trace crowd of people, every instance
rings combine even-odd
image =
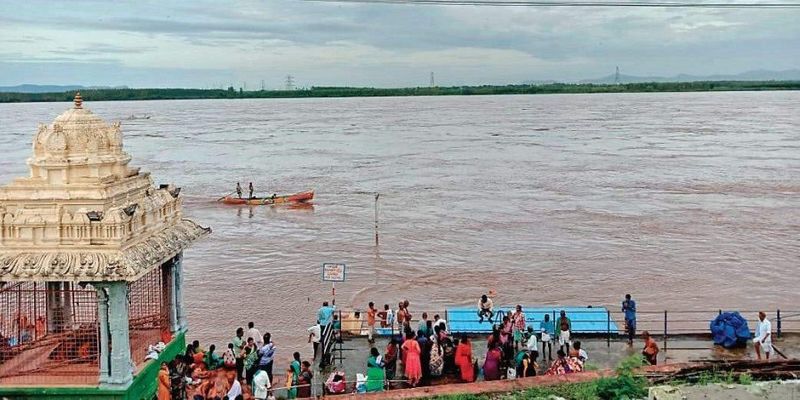
[[[247,331],[242,326],[236,330],[235,335],[224,351],[220,354],[212,343],[206,350],[196,340],[187,346],[185,352],[179,355],[169,364],[163,362],[158,377],[158,400],[179,399],[206,400],[233,400],[244,399],[245,390],[249,389],[255,399],[264,400],[274,397],[274,393],[279,387],[273,376],[276,347],[269,332],[262,335],[253,322],[249,322]],[[313,378],[312,363],[307,360],[302,360],[299,352],[295,352],[285,371],[285,397],[290,399],[311,397],[311,383]]]
[[[490,295],[482,295],[477,303],[477,323],[491,323],[491,332],[485,339],[485,356],[478,360],[483,353],[469,336],[452,334],[447,320],[436,314],[431,317],[425,311],[418,317],[413,316],[408,300],[401,301],[394,310],[387,304],[380,308],[370,301],[365,313],[366,333],[371,346],[364,365],[365,374],[359,374],[358,381],[348,387],[345,374],[335,369],[324,383],[324,391],[334,394],[355,390],[369,392],[383,391],[390,388],[428,385],[440,378],[442,382],[472,382],[481,378],[486,381],[541,375],[558,375],[585,371],[589,355],[579,340],[574,340],[572,322],[566,311],[562,310],[552,320],[550,314],[545,314],[535,330],[520,304],[511,312],[496,312]],[[251,321],[246,329],[241,326],[221,353],[213,344],[204,349],[197,340],[187,346],[186,351],[169,364],[163,364],[158,379],[159,399],[232,400],[241,398],[246,389],[257,399],[265,400],[278,391],[286,398],[304,398],[312,396],[313,362],[318,360],[321,366],[330,365],[330,360],[325,361],[322,346],[325,340],[341,341],[342,322],[334,304],[324,302],[316,316],[316,323],[308,329],[308,342],[313,344],[313,358],[305,361],[297,351],[285,369],[285,381],[277,382],[273,376],[276,347],[269,332],[262,334]],[[636,302],[627,294],[621,305],[624,316],[624,329],[631,345],[636,334]],[[761,322],[756,331],[756,351],[771,354],[770,323],[760,314]],[[642,354],[650,364],[656,365],[659,351],[656,341],[645,331],[641,333],[644,343]],[[391,329],[385,347],[376,345],[378,332],[387,333],[386,327]]]
[[[572,341],[572,322],[563,309],[555,321],[551,320],[549,315],[545,315],[537,332],[529,323],[521,305],[517,305],[512,313],[503,316],[495,313],[492,299],[487,295],[481,295],[477,309],[478,323],[488,322],[492,324],[492,331],[486,341],[486,355],[480,366],[473,348],[473,342],[466,336],[453,335],[448,328],[448,323],[439,314],[430,318],[426,312],[422,313],[416,326],[412,326],[414,319],[407,300],[399,303],[396,310],[392,310],[387,303],[380,311],[372,301],[367,305],[366,318],[368,340],[374,345],[377,328],[398,327],[401,335],[391,335],[382,355],[376,346],[371,348],[367,368],[367,391],[383,391],[386,382],[398,381],[400,377],[411,387],[429,384],[432,379],[450,374],[456,376],[463,382],[474,382],[481,374],[486,381],[508,378],[535,376],[541,373],[554,375],[571,373],[583,371],[589,355],[579,341]],[[651,339],[646,341],[645,353],[650,352],[653,356],[648,358],[653,364],[658,351],[656,343]],[[623,305],[635,311],[635,306],[629,295]],[[635,327],[635,314],[628,313],[625,318]],[[547,368],[540,368],[539,363],[540,354]],[[554,359],[553,354],[554,343],[557,351]]]

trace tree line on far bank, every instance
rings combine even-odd
[[[800,81],[699,81],[695,82],[664,82],[605,84],[570,84],[562,83],[540,84],[527,84],[496,86],[491,85],[473,86],[390,88],[348,87],[311,87],[311,89],[246,91],[232,87],[226,89],[196,89],[162,88],[138,89],[125,88],[111,89],[92,89],[80,90],[83,99],[87,101],[158,100],[199,99],[281,98],[407,96],[485,95],[531,94],[628,93],[671,92],[740,91],[789,90],[800,90]],[[54,93],[0,93],[0,103],[21,102],[50,102],[73,101],[74,91]]]

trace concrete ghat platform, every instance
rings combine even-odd
[[[685,335],[677,335],[669,338],[665,346],[663,338],[657,337],[657,343],[662,348],[658,358],[659,368],[678,367],[684,363],[696,360],[738,360],[755,358],[751,342],[745,348],[727,349],[714,345],[709,337]],[[641,353],[643,345],[641,339],[637,337],[632,347],[621,337],[608,341],[602,337],[592,337],[577,335],[572,339],[581,341],[584,349],[588,352],[590,365],[599,370],[613,370],[626,357]],[[343,370],[350,376],[366,372],[366,362],[371,346],[365,338],[358,337],[347,340],[344,345],[348,350],[343,351],[344,360],[337,362],[338,368]],[[775,339],[774,344],[791,358],[800,356],[800,335],[784,335],[784,337]],[[473,342],[473,353],[481,365],[486,353],[486,335],[470,335]],[[383,352],[388,342],[387,338],[379,338],[374,346]],[[544,372],[549,362],[539,358],[540,372]],[[554,346],[553,357],[558,347]]]

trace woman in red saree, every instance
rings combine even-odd
[[[406,339],[402,346],[403,356],[405,367],[405,374],[412,387],[415,387],[419,382],[422,376],[421,361],[420,357],[421,353],[421,349],[417,341],[413,332],[409,332],[406,336]]]
[[[475,380],[474,373],[474,369],[472,359],[472,348],[471,343],[465,336],[460,342],[455,353],[455,363],[460,370],[461,380],[465,382],[472,382]]]

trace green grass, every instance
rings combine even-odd
[[[745,373],[739,374],[738,376],[731,371],[723,371],[713,370],[711,371],[702,371],[697,376],[690,379],[671,380],[668,384],[673,386],[684,385],[698,385],[700,386],[714,384],[738,384],[748,385],[752,383],[753,379],[752,375]]]

